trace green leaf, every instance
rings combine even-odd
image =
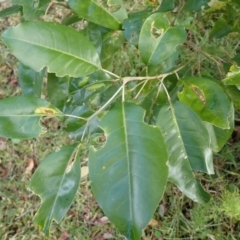
[[[69,104],[77,106],[80,106],[84,104],[88,101],[95,95],[98,93],[104,92],[110,85],[110,81],[103,81],[100,83],[93,83],[86,85],[83,87],[69,94],[69,101],[68,99]]]
[[[113,58],[115,53],[121,48],[124,43],[125,39],[123,35],[122,31],[116,31],[109,34],[104,38],[102,48],[101,55],[100,55],[102,66],[103,68],[108,70],[111,71],[113,70]]]
[[[47,66],[49,72],[56,73],[57,76],[62,77],[66,75],[77,77],[87,75],[101,68],[99,57],[94,47],[86,38],[76,31],[69,27],[54,23],[48,22],[27,22],[20,24],[16,27],[12,27],[6,30],[2,35],[2,39],[16,57],[20,62],[38,72]]]
[[[146,65],[156,65],[160,64],[165,61],[170,57],[176,52],[176,46],[183,44],[186,39],[186,32],[182,26],[174,27],[169,27],[169,23],[167,18],[165,14],[159,12],[153,14],[149,17],[147,19],[144,23],[140,34],[139,43],[139,48],[141,57],[143,61]]]
[[[54,74],[50,74],[52,73],[48,74],[47,87],[48,97],[51,103],[58,108],[58,109],[63,110],[65,104],[68,96],[68,89],[70,80],[68,76],[62,77],[63,78],[58,77]]]
[[[127,14],[123,3],[122,0],[116,0],[108,1],[104,7],[99,1],[93,0],[68,0],[68,4],[73,11],[77,13],[80,17],[84,18],[87,20],[92,22],[114,30],[120,29],[120,24],[122,23],[123,19],[127,18]],[[112,8],[113,8],[117,6],[117,10],[115,9],[111,12]]]
[[[219,19],[215,22],[214,26],[211,31],[209,37],[212,38],[221,38],[225,36],[231,32],[232,30],[231,26],[229,26],[224,18],[217,18]]]
[[[210,123],[221,128],[228,129],[230,128],[228,117],[231,110],[231,104],[226,94],[222,88],[218,84],[213,81],[209,79],[194,77],[187,77],[189,78],[182,79],[182,81],[184,88],[182,92],[178,94],[179,99],[193,109],[199,116],[202,120]]]
[[[83,31],[84,35],[89,39],[97,50],[98,54],[100,55],[102,48],[102,41],[103,41],[101,32],[99,26],[93,23],[88,23],[88,25]]]
[[[39,72],[37,72],[30,68],[26,66],[21,63],[19,63],[18,68],[18,74],[19,84],[24,95],[28,95],[37,97],[41,97],[41,94],[43,79],[44,78],[46,73],[46,69],[45,68],[43,69]]]
[[[64,146],[58,151],[52,153],[43,160],[38,167],[33,176],[30,183],[30,189],[37,195],[41,198],[41,205],[38,211],[35,216],[34,221],[39,225],[41,230],[46,234],[49,235],[49,230],[52,220],[54,220],[58,223],[63,219],[71,205],[78,189],[80,180],[80,165],[79,146],[73,145],[68,146]]]
[[[240,67],[234,66],[232,68],[231,66],[231,71],[228,73],[226,78],[221,81],[226,85],[240,85]]]
[[[186,4],[184,8],[185,10],[193,12],[197,11],[195,12],[201,11],[203,7],[207,5],[210,1],[211,0],[187,0]]]
[[[219,152],[223,147],[231,136],[234,128],[234,108],[232,102],[231,105],[231,110],[229,114],[230,129],[223,129],[215,126],[209,123],[205,122],[204,121],[205,126],[208,131],[211,141],[210,140],[211,144],[210,145],[212,150],[215,152]]]
[[[136,105],[128,103],[123,103],[122,105],[114,108],[102,119],[100,125],[105,132],[107,140],[103,148],[97,151],[93,149],[90,150],[89,163],[90,178],[93,192],[100,206],[111,221],[127,239],[140,239],[142,230],[149,222],[164,192],[167,180],[168,172],[166,162],[168,158],[165,145],[159,129],[152,126],[148,126],[143,122],[144,114],[144,110]]]
[[[22,10],[22,6],[18,5],[13,5],[13,6],[6,8],[1,11],[0,12],[0,17],[4,17],[17,13]]]
[[[161,3],[161,4],[158,10],[160,12],[168,12],[174,10],[175,6],[175,1],[177,0],[162,0]]]
[[[15,96],[17,97],[6,98],[0,101],[0,135],[7,138],[24,139],[33,138],[38,136],[45,131],[43,129],[39,123],[41,116],[54,116],[60,114],[59,110],[46,101],[42,99],[29,96]]]
[[[15,5],[22,5],[23,7],[23,15],[26,20],[33,20],[37,18],[45,13],[45,10],[47,6],[51,1],[52,0],[40,0],[36,1],[22,0],[12,0],[12,4]]]
[[[85,138],[89,137],[90,134],[97,132],[102,132],[102,131],[99,127],[99,122],[97,117],[95,117],[91,120],[87,122],[85,121],[87,120],[71,117],[69,116],[66,120],[65,122],[66,126],[65,131],[69,132],[69,137],[72,139],[77,140],[81,140]],[[89,104],[85,104],[82,106],[70,106],[66,108],[65,109],[65,114],[76,116],[83,118],[87,118],[94,114],[94,113],[90,107]]]
[[[208,193],[206,193],[198,180],[194,177],[193,171],[201,171],[210,174],[214,174],[212,158],[212,152],[210,148],[210,141],[208,133],[204,125],[196,113],[183,103],[179,102],[176,102],[171,105],[164,105],[160,110],[157,121],[157,126],[159,126],[168,150],[169,158],[168,164],[169,168],[169,180],[175,184],[186,196],[197,202],[203,203],[208,201],[210,197]]]
[[[130,13],[127,19],[124,20],[122,28],[124,29],[123,33],[128,42],[133,45],[137,45],[138,44],[140,32],[143,24],[147,17],[151,14],[152,10],[153,9],[147,9],[145,10],[133,13]]]
[[[234,104],[235,108],[238,110],[240,110],[240,91],[236,86],[232,85],[232,86],[230,85],[228,86],[224,86],[224,89],[227,94],[231,100]]]

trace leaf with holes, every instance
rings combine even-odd
[[[208,133],[205,127],[200,119],[194,111],[184,104],[180,102],[176,102],[171,105],[164,105],[161,109],[159,113],[156,125],[160,127],[166,145],[168,150],[169,158],[168,167],[169,165],[169,180],[175,184],[186,196],[197,202],[203,203],[208,201],[210,197],[208,193],[206,193],[198,180],[194,177],[193,171],[201,171],[210,174],[214,173],[213,167],[212,152],[210,148],[210,141]]]
[[[162,63],[172,56],[176,51],[177,46],[183,44],[186,39],[186,32],[183,27],[179,26],[175,27],[169,27],[169,22],[165,14],[159,12],[154,14],[153,14],[146,19],[141,30],[139,41],[139,48],[141,57],[143,61],[146,65],[157,65]]]
[[[27,22],[19,24],[17,27],[12,27],[8,29],[1,35],[4,42],[9,48],[13,54],[17,58],[25,65],[38,72],[46,66],[49,72],[56,73],[57,76],[62,77],[66,75],[75,77],[84,76],[94,72],[101,68],[99,57],[96,50],[90,41],[78,32],[69,27],[54,23],[46,22]]]
[[[52,116],[59,115],[61,112],[48,102],[42,99],[29,96],[14,96],[16,97],[6,98],[0,101],[0,135],[7,138],[11,138],[24,139],[33,138],[38,136],[44,132],[42,128],[39,123],[41,116]]]
[[[182,79],[182,81],[184,88],[182,92],[178,94],[179,99],[193,109],[199,116],[202,120],[210,123],[216,126],[225,129],[230,129],[229,118],[229,114],[231,110],[231,105],[230,101],[228,97],[224,91],[218,84],[213,81],[209,79],[202,78],[196,77],[187,77],[189,78]]]
[[[165,190],[168,175],[168,171],[166,163],[168,158],[165,145],[159,129],[155,127],[146,125],[143,121],[144,115],[144,110],[138,106],[128,103],[122,103],[122,105],[114,108],[101,120],[100,125],[105,132],[107,140],[103,148],[98,150],[91,149],[89,157],[89,171],[92,189],[97,200],[106,215],[111,221],[127,239],[140,239],[142,230],[149,222]]]
[[[71,145],[69,146],[64,146],[58,151],[52,153],[43,160],[38,167],[33,176],[30,183],[30,189],[37,195],[41,198],[41,205],[38,211],[35,216],[34,221],[39,225],[41,230],[46,234],[49,235],[49,230],[52,219],[59,223],[63,218],[67,212],[74,198],[76,193],[79,186],[80,178],[80,165],[79,146],[75,145]]]

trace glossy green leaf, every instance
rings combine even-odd
[[[201,11],[205,5],[206,6],[210,1],[211,0],[187,0],[186,4],[184,8],[188,11],[195,12]]]
[[[226,85],[240,85],[240,67],[235,66],[233,67],[232,67],[230,72],[227,74],[226,78],[221,81]]]
[[[130,44],[136,45],[138,44],[140,32],[143,24],[147,17],[151,14],[152,10],[153,9],[147,9],[142,11],[136,12],[129,14],[128,18],[124,20],[122,28],[124,29],[123,34]]]
[[[30,183],[30,189],[37,195],[41,198],[41,205],[35,216],[34,221],[39,225],[41,230],[47,235],[49,235],[49,230],[52,220],[54,220],[59,223],[63,218],[66,214],[72,203],[76,193],[79,186],[80,178],[80,163],[79,148],[75,145],[71,145],[69,146],[64,146],[58,151],[52,153],[43,160],[38,167],[33,176]]]
[[[42,87],[43,79],[46,73],[46,69],[45,68],[43,69],[39,72],[37,72],[30,68],[26,66],[21,63],[19,63],[18,68],[18,76],[19,84],[24,95],[28,95],[37,97],[41,97]]]
[[[148,126],[143,122],[144,114],[144,110],[136,105],[128,103],[123,103],[122,105],[114,108],[102,119],[100,125],[105,132],[107,140],[103,148],[97,151],[91,148],[89,158],[89,170],[92,189],[95,196],[101,208],[109,219],[128,240],[136,240],[140,239],[143,228],[147,225],[153,214],[164,192],[167,180],[168,172],[166,162],[168,158],[165,145],[159,129],[152,126]]]
[[[33,138],[38,136],[45,131],[43,129],[39,124],[40,118],[45,115],[46,116],[53,116],[58,115],[59,111],[53,106],[48,102],[42,99],[29,96],[15,96],[17,97],[6,98],[0,101],[0,135],[7,138],[24,139]]]
[[[151,57],[159,42],[160,38],[170,25],[169,21],[165,14],[163,13],[155,13],[151,15],[145,20],[145,21],[142,27],[139,38],[139,47],[141,56],[143,61],[147,64],[148,64]]]
[[[127,18],[127,14],[122,0],[111,0],[107,2],[105,6],[101,3],[99,1],[93,0],[68,0],[68,4],[73,11],[77,13],[80,17],[84,18],[87,20],[92,22],[114,30],[120,29],[120,24],[122,23],[123,19]]]
[[[1,11],[0,12],[0,17],[4,17],[20,12],[22,10],[22,6],[20,5],[14,5],[8,8],[6,8]]]
[[[213,81],[209,79],[194,77],[187,77],[189,78],[182,79],[182,81],[184,88],[182,92],[178,94],[179,99],[193,109],[199,116],[202,120],[210,123],[221,128],[228,129],[230,128],[229,119],[228,121],[229,114],[231,110],[231,103],[223,89],[219,85]]]
[[[231,26],[229,26],[224,18],[217,18],[219,19],[215,22],[214,26],[211,31],[209,37],[212,38],[220,38],[225,36],[231,32],[232,31]]]
[[[210,139],[207,131],[204,125],[196,113],[183,103],[179,102],[176,102],[171,105],[164,105],[161,109],[159,113],[156,126],[159,126],[164,138],[168,150],[169,158],[168,164],[169,168],[169,180],[175,184],[185,195],[194,201],[202,203],[208,201],[210,197],[208,193],[206,193],[198,180],[194,177],[193,171],[201,171],[210,174],[214,173],[213,167],[212,152],[210,148]]]
[[[174,10],[175,6],[175,4],[176,0],[162,0],[159,8],[158,11],[162,12],[166,12]]]
[[[83,36],[72,28],[54,23],[46,22],[27,22],[20,24],[16,27],[12,27],[6,30],[2,35],[2,39],[16,57],[25,65],[38,72],[47,66],[49,72],[56,73],[57,76],[62,77],[66,75],[77,77],[87,75],[101,68],[99,57],[93,45]]]
[[[58,109],[63,110],[65,104],[69,93],[68,91],[69,85],[70,80],[68,76],[62,77],[63,78],[58,77],[54,74],[50,74],[52,73],[48,74],[47,87],[47,89],[48,97],[51,103],[58,108]]]
[[[182,26],[174,27],[169,27],[169,23],[167,18],[165,14],[159,12],[154,14],[147,18],[147,19],[144,23],[140,34],[139,43],[139,48],[141,57],[143,61],[146,65],[156,65],[160,64],[165,61],[176,52],[176,46],[183,44],[186,39],[186,32]]]
[[[12,4],[15,5],[22,5],[23,9],[23,17],[27,20],[33,20],[44,14],[48,4],[52,1],[50,0],[40,0],[36,1],[22,0],[12,0]]]
[[[215,126],[209,123],[205,122],[204,121],[205,126],[208,131],[211,140],[210,143],[211,149],[215,152],[219,152],[223,147],[231,136],[234,128],[234,108],[232,103],[231,106],[231,110],[229,114],[230,129],[223,129]]]

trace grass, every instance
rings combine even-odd
[[[202,205],[197,204],[182,195],[176,187],[169,183],[164,196],[153,218],[145,230],[142,240],[175,240],[179,239],[218,240],[235,240],[240,239],[240,212],[239,205],[240,195],[238,190],[240,186],[239,172],[240,168],[240,143],[239,139],[226,145],[220,153],[215,156],[215,175],[209,176],[202,174],[198,174],[205,188],[213,196],[209,203]],[[54,119],[44,119],[42,123],[48,132],[37,139],[22,141],[0,138],[0,240],[22,240],[47,239],[33,222],[34,215],[40,204],[40,199],[28,190],[28,183],[34,171],[41,160],[51,152],[70,142],[60,123]],[[74,202],[61,224],[52,223],[50,239],[71,240],[87,240],[122,239],[119,233],[108,221],[94,199],[91,192],[88,179],[82,179],[81,183]],[[21,94],[16,75],[17,68],[16,61],[9,53],[4,45],[0,42],[0,99],[10,96]],[[1,31],[15,24],[18,15],[0,20]],[[8,3],[2,3],[3,8]],[[129,66],[134,65],[129,61]]]

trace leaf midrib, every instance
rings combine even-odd
[[[127,130],[127,126],[125,112],[125,108],[124,103],[122,103],[122,107],[123,125],[124,128],[125,144],[127,156],[127,163],[128,173],[129,193],[129,201],[130,213],[130,217],[133,221],[133,210],[132,195],[133,197],[132,190],[133,189],[132,182],[131,167],[130,163],[129,148],[128,137]]]
[[[99,69],[101,69],[101,67],[92,63],[92,62],[87,61],[87,60],[76,55],[73,55],[68,52],[61,51],[57,49],[51,48],[50,46],[46,46],[39,44],[38,44],[34,42],[28,41],[24,39],[15,38],[7,36],[3,36],[2,38],[13,40],[21,42],[26,43],[42,48],[50,50],[56,52],[60,54],[65,54],[63,55],[69,56],[71,57],[87,63],[90,65],[97,67]],[[45,65],[43,66],[48,66],[46,65]]]
[[[54,213],[57,200],[59,198],[58,195],[59,197],[59,192],[64,181],[67,173],[66,172],[68,165],[74,155],[75,154],[74,161],[74,162],[78,160],[76,159],[78,155],[78,150],[77,148],[79,147],[75,147],[67,163],[64,173],[63,173],[61,182],[60,182],[58,190],[56,196],[54,200],[53,207],[51,208],[52,210],[50,213],[50,215],[48,219],[53,219],[53,217]],[[70,170],[69,174],[71,172]],[[57,220],[56,218],[55,220]],[[75,153],[76,152],[76,155]]]

